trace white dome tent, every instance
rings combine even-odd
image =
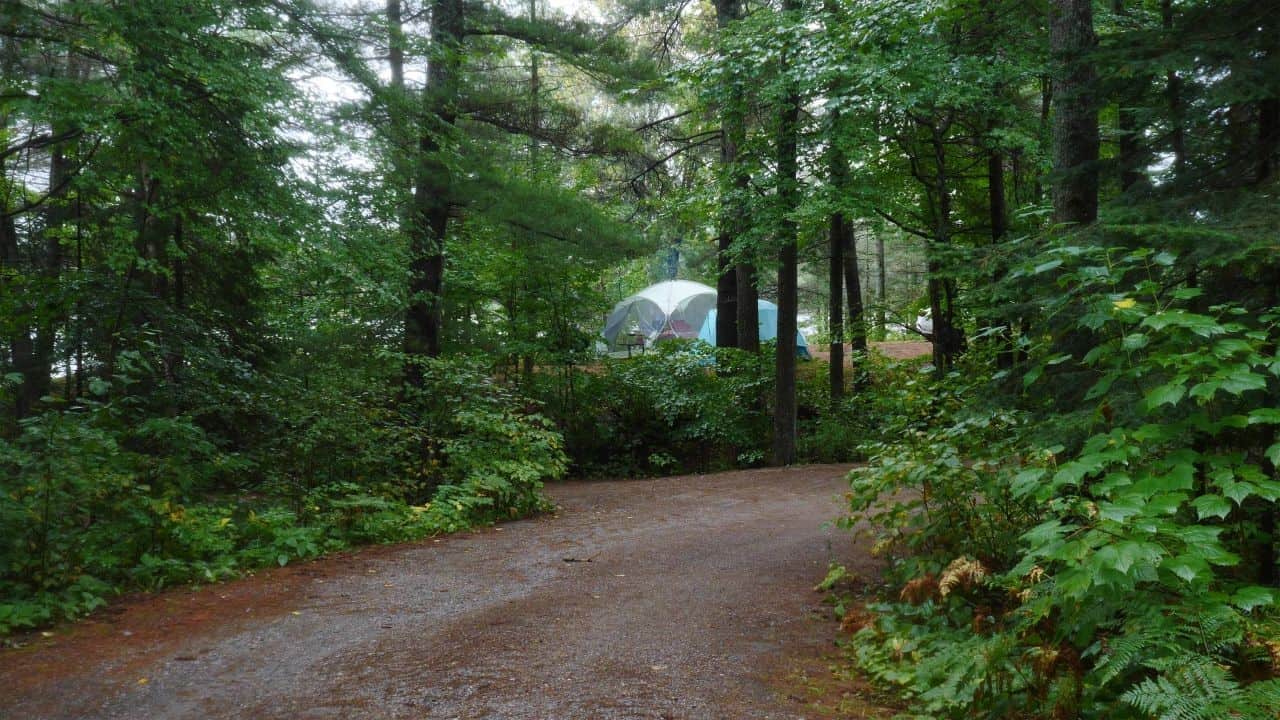
[[[646,344],[658,339],[669,338],[696,339],[707,315],[716,305],[716,290],[708,286],[686,280],[672,280],[655,284],[619,302],[608,316],[602,334],[611,349],[630,343],[619,342],[638,335]]]

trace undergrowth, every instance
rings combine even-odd
[[[851,475],[850,512],[843,522],[871,534],[893,590],[867,606],[850,645],[863,671],[909,698],[914,712],[930,717],[1053,718],[1275,718],[1280,711],[1276,539],[1280,356],[1276,351],[1280,312],[1259,287],[1270,279],[1267,245],[1156,250],[1128,237],[1088,247],[1061,241],[1014,271],[1057,294],[1043,293],[1044,332],[1023,349],[1031,358],[1018,368],[997,370],[995,342],[977,346],[958,370],[941,379],[912,378],[889,392],[901,400],[896,432],[866,447],[871,462]]]
[[[773,344],[767,342],[759,354],[695,343],[662,343],[650,352],[625,359],[606,358],[588,367],[572,367],[534,375],[529,389],[563,433],[575,476],[624,477],[723,470],[764,465],[768,460],[774,395]],[[830,400],[825,362],[801,362],[798,371],[798,446],[801,462],[848,462],[862,459],[860,446],[883,431],[878,403],[888,401],[880,395],[853,392],[839,402]],[[860,372],[888,383],[887,377],[904,371],[908,365],[873,356],[859,358]]]
[[[381,396],[356,397],[332,391],[319,368],[312,388],[279,387],[252,401],[256,422],[276,430],[270,442],[250,452],[232,452],[223,447],[215,419],[193,415],[147,418],[128,388],[25,420],[19,436],[0,445],[0,635],[77,616],[96,608],[121,591],[225,580],[257,567],[286,564],[363,543],[404,541],[527,514],[547,507],[539,491],[544,480],[562,477],[568,465],[560,435],[519,396],[491,379],[486,364],[464,358],[426,361],[423,394],[398,400]]]

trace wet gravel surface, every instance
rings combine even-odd
[[[0,718],[523,718],[543,720],[578,718],[804,718],[802,704],[774,689],[791,664],[829,649],[835,629],[813,588],[832,559],[866,570],[867,554],[845,533],[825,524],[838,513],[846,466],[813,466],[648,480],[559,484],[548,490],[560,512],[481,531],[397,546],[384,546],[263,573],[233,583],[135,598],[90,619],[0,654]]]

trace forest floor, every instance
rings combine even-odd
[[[887,358],[898,360],[909,359],[932,355],[932,344],[924,341],[886,341],[869,343],[871,349]],[[809,348],[811,355],[816,359],[829,363],[830,353],[826,346],[813,345]],[[849,365],[851,361],[850,349],[846,343],[845,350],[845,364]]]
[[[825,523],[839,514],[847,466],[811,466],[644,480],[561,483],[548,488],[558,512],[488,529],[402,545],[375,547],[261,573],[238,581],[191,590],[182,589],[125,599],[84,621],[31,637],[23,648],[0,650],[0,718],[39,718],[514,718],[549,720],[631,718],[848,718],[889,716],[862,682],[836,672],[835,623],[815,586],[833,560],[868,575],[875,569],[866,547]]]

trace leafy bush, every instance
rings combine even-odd
[[[535,374],[529,387],[563,435],[577,475],[614,477],[712,471],[760,465],[767,460],[771,443],[774,370],[774,344],[766,343],[759,354],[695,343],[663,343],[652,351],[624,359],[607,358],[586,368],[570,366]],[[798,453],[801,462],[850,462],[865,458],[864,445],[871,439],[901,430],[889,422],[901,416],[901,398],[856,390],[835,404],[831,400],[824,362],[801,363],[797,371]],[[877,386],[899,387],[898,378],[918,376],[917,365],[872,356],[859,360],[866,378]]]
[[[42,413],[25,420],[17,438],[0,441],[0,624],[0,633],[35,627],[92,610],[118,591],[222,580],[253,567],[285,564],[360,543],[407,540],[534,512],[547,507],[539,492],[544,481],[562,476],[567,465],[560,436],[520,396],[489,378],[485,364],[464,358],[425,361],[423,393],[397,403],[385,396],[337,392],[344,385],[341,373],[321,370],[309,388],[287,384],[277,390],[286,400],[267,395],[247,399],[234,411],[278,430],[269,443],[232,454],[193,416],[153,417],[128,394],[82,400],[73,407]],[[220,428],[222,420],[200,416],[204,424]]]
[[[950,398],[942,387],[931,392],[937,412],[919,431],[873,448],[873,463],[852,476],[852,523],[866,519],[882,550],[892,555],[891,576],[901,588],[898,597],[870,606],[873,616],[856,635],[857,656],[871,675],[900,687],[923,711],[935,716],[1164,718],[1275,717],[1280,708],[1280,656],[1276,644],[1276,524],[1280,365],[1276,349],[1280,310],[1256,303],[1250,273],[1268,273],[1266,261],[1249,263],[1248,247],[1218,254],[1219,263],[1127,242],[1107,247],[1057,246],[1020,272],[1055,277],[1061,293],[1050,308],[1051,329],[1023,377],[1023,410],[1003,410],[984,401],[1010,375],[1001,370],[990,383],[973,382]]]
[[[730,348],[715,348],[700,344],[665,344],[648,353],[625,359],[604,359],[599,366],[575,372],[566,379],[549,374],[536,378],[535,392],[545,403],[549,413],[564,433],[566,446],[580,474],[621,476],[672,472],[679,469],[704,471],[758,463],[764,459],[769,437],[768,403],[772,394],[772,369],[768,353],[754,355]]]

